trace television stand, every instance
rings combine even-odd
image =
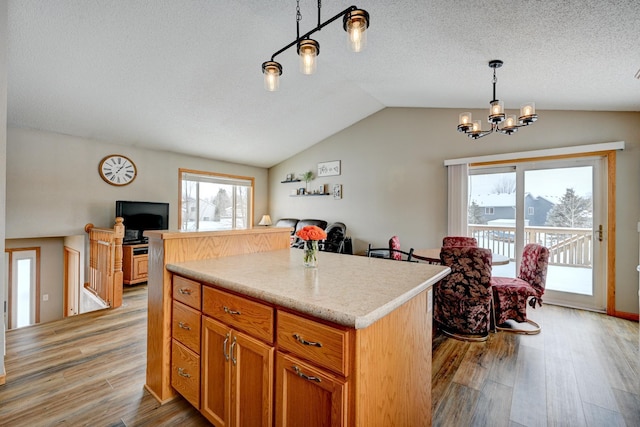
[[[125,244],[122,246],[123,254],[123,284],[132,285],[147,282],[148,278],[148,244]]]

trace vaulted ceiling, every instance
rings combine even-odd
[[[359,0],[355,2],[325,0],[322,4],[322,21],[354,4],[371,15],[367,48],[358,54],[349,52],[341,21],[332,23],[313,36],[321,46],[316,75],[300,75],[295,47],[276,57],[283,67],[279,92],[264,91],[261,64],[295,38],[295,0],[9,0],[8,125],[31,128],[122,144],[176,152],[266,167],[272,166],[385,107],[486,108],[491,97],[491,72],[486,62],[495,58],[506,62],[498,71],[498,96],[508,109],[517,109],[522,102],[535,100],[537,110],[581,110],[640,111],[640,80],[634,77],[640,68],[640,8],[637,0],[460,0],[438,1]],[[317,0],[300,0],[302,33],[317,25]],[[452,133],[457,123],[457,112],[451,118]]]

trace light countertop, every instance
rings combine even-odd
[[[339,324],[359,329],[367,327],[431,286],[449,273],[449,268],[444,266],[405,262],[323,252],[318,253],[318,268],[304,268],[303,263],[303,253],[301,249],[285,249],[273,251],[170,264],[166,266],[169,271],[202,282],[211,283],[223,288],[267,302]]]

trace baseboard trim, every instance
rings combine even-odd
[[[619,311],[615,311],[614,313],[614,317],[616,317],[624,319],[638,322],[640,318],[640,315],[635,313],[623,312]]]

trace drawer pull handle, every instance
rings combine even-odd
[[[321,382],[321,378],[313,376],[309,376],[305,374],[301,371],[299,367],[298,367],[294,365],[292,367],[297,375],[300,377],[309,381],[313,381],[319,383]]]
[[[179,291],[180,294],[187,295],[191,295],[193,291],[191,289],[187,288],[180,288]]]
[[[230,309],[226,306],[224,306],[223,309],[225,313],[233,315],[241,315],[241,312],[232,310]]]
[[[183,377],[188,378],[192,377],[191,376],[191,375],[185,372],[183,368],[179,367],[178,370],[178,374]]]
[[[235,357],[234,353],[234,349],[237,343],[236,338],[234,335],[234,339],[230,349],[231,359],[234,366],[237,364],[237,360]]]
[[[225,339],[223,343],[223,354],[225,358],[226,361],[229,361],[229,353],[227,353],[227,344],[229,340],[230,336],[230,333],[227,333]]]
[[[295,333],[294,332],[293,336],[298,342],[304,345],[319,347],[322,347],[322,344],[319,342],[312,342],[304,340],[299,334]]]
[[[188,331],[191,330],[190,326],[189,326],[183,322],[179,322],[179,327],[183,329]]]

